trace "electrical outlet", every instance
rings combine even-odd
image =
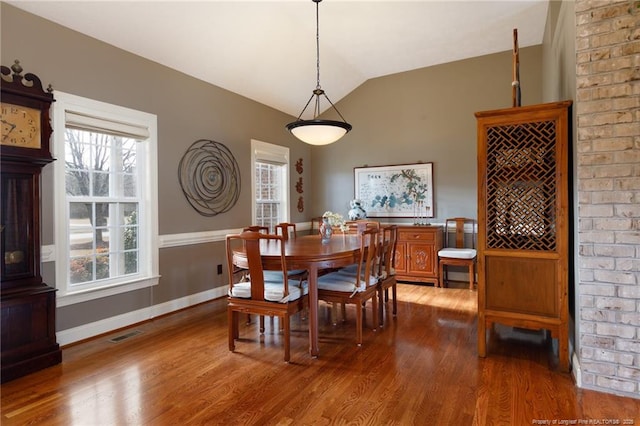
[[[220,275],[223,273],[222,264],[218,264],[217,267],[217,274]]]

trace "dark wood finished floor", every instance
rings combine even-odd
[[[487,359],[476,357],[476,292],[461,288],[440,289],[429,286],[399,284],[398,318],[375,333],[366,329],[362,348],[355,347],[354,312],[348,310],[348,322],[332,326],[329,309],[320,310],[320,359],[311,359],[308,353],[307,323],[298,316],[292,320],[292,362],[285,365],[277,321],[268,323],[264,337],[259,339],[256,324],[241,326],[241,338],[234,353],[228,352],[225,300],[214,301],[63,349],[63,364],[2,385],[1,392],[2,425],[303,425],[530,425],[542,421],[570,424],[626,424],[640,425],[640,401],[576,388],[569,374],[556,372],[547,342],[540,343],[540,334],[498,329],[491,339]],[[110,340],[134,330],[142,332],[113,344]]]

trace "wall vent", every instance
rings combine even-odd
[[[133,337],[142,333],[142,331],[136,330],[129,332],[119,336],[109,339],[109,342],[116,343],[118,343],[129,338]]]

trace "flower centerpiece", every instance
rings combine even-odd
[[[348,228],[342,215],[340,214],[329,211],[326,211],[323,215],[323,219],[326,218],[331,226],[340,228],[341,231],[345,232]]]
[[[348,228],[342,215],[330,211],[326,211],[322,217],[323,221],[320,227],[321,242],[324,244],[328,243],[330,239],[333,232],[334,227],[338,228],[344,233]]]

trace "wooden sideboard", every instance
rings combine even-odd
[[[398,226],[398,240],[395,258],[396,276],[398,280],[407,281],[431,283],[435,286],[438,281],[438,262],[437,253],[442,248],[443,240],[443,230],[441,226],[408,226]]]

